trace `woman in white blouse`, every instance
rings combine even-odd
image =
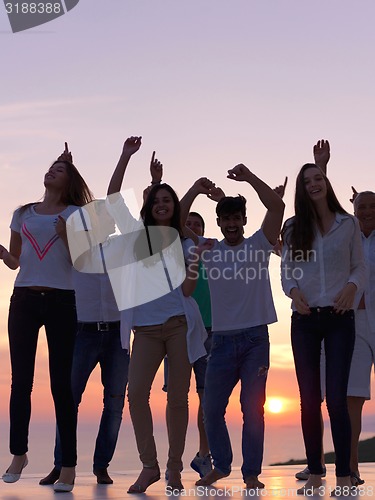
[[[295,216],[285,222],[283,233],[282,282],[284,291],[292,300],[292,310],[291,339],[301,401],[301,420],[310,476],[305,486],[299,490],[298,494],[307,494],[322,485],[321,477],[323,470],[321,461],[322,433],[320,418],[321,399],[320,370],[321,341],[324,340],[326,359],[326,398],[336,456],[336,487],[340,494],[345,486],[351,488],[350,473],[350,443],[351,431],[346,396],[349,373],[355,335],[353,304],[357,290],[364,285],[365,269],[358,222],[342,208],[329,181],[321,169],[314,164],[305,164],[297,175],[295,197]]]

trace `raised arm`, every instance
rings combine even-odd
[[[330,157],[330,145],[328,140],[321,139],[313,147],[313,151],[314,161],[317,166],[322,170],[325,175],[327,175],[327,165],[329,161]]]
[[[262,225],[262,229],[266,237],[271,244],[275,245],[280,232],[284,212],[285,204],[279,195],[263,181],[254,174],[243,164],[238,164],[232,169],[228,171],[228,178],[237,181],[244,181],[249,183],[257,193],[259,198],[267,209],[267,212]]]
[[[191,207],[196,197],[200,194],[204,194],[209,195],[210,191],[216,186],[212,181],[205,177],[201,177],[203,178],[199,178],[187,192],[180,201],[181,213],[181,222],[183,227],[186,222]]]
[[[131,136],[125,141],[121,155],[112,176],[108,186],[107,195],[111,195],[120,191],[127,166],[132,155],[138,151],[141,145],[141,136]]]
[[[0,258],[4,263],[8,267],[13,270],[17,269],[19,266],[19,259],[21,252],[22,244],[21,237],[19,233],[11,229],[11,237],[10,239],[9,252],[5,247],[0,244]]]

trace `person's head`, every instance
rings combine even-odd
[[[333,212],[345,212],[338,200],[333,190],[331,183],[324,173],[317,165],[308,163],[302,166],[296,180],[295,199],[295,211],[300,210],[303,206],[307,207],[311,210],[315,211],[319,203],[327,203],[329,210]]]
[[[375,193],[371,191],[365,191],[358,193],[353,202],[354,208],[354,214],[357,218],[359,222],[362,231],[367,237],[375,228]]]
[[[247,223],[246,212],[246,200],[243,196],[239,195],[236,197],[224,197],[218,202],[216,207],[217,221],[218,226],[219,226],[224,237],[225,242],[229,245],[234,246],[239,244],[243,241],[244,227]]]
[[[304,257],[311,248],[315,237],[316,224],[320,225],[319,207],[328,207],[330,212],[345,214],[346,212],[338,200],[333,190],[331,183],[321,169],[315,164],[308,163],[302,166],[299,172],[296,180],[295,197],[294,202],[295,214],[288,243],[291,246],[293,255],[302,250]]]
[[[61,195],[61,203],[68,205],[74,205],[81,206],[93,200],[92,194],[83,178],[74,165],[68,161],[57,160],[50,167],[44,178],[44,184],[47,189],[60,191]]]
[[[155,225],[174,227],[181,235],[180,206],[180,202],[173,188],[167,184],[164,183],[153,186],[141,210],[141,216],[146,226]]]
[[[204,234],[205,228],[205,223],[203,218],[199,213],[195,212],[190,212],[187,218],[186,222],[186,226],[193,231],[196,235],[201,236],[205,235]]]

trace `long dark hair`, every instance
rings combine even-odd
[[[64,160],[57,160],[52,163],[51,167],[59,162],[65,165],[68,177],[68,181],[61,195],[61,201],[63,204],[70,205],[82,206],[93,201],[94,197],[88,186],[76,167],[71,162]],[[27,208],[39,202],[32,202],[20,207],[20,213],[23,213]]]
[[[152,214],[152,210],[155,200],[157,193],[162,189],[166,190],[171,196],[174,203],[174,209],[173,214],[171,220],[170,226],[177,230],[181,237],[182,236],[181,215],[180,203],[176,193],[170,185],[164,183],[153,186],[141,210],[140,214],[143,220],[145,226],[156,225],[156,222]]]
[[[297,254],[305,259],[308,259],[308,251],[312,249],[312,245],[315,238],[315,231],[316,225],[320,225],[319,218],[314,204],[307,192],[304,175],[305,171],[310,168],[318,168],[326,184],[327,192],[326,196],[328,207],[331,212],[337,212],[343,215],[347,213],[338,200],[330,182],[324,173],[316,164],[308,163],[303,165],[296,179],[295,198],[294,203],[295,215],[292,221],[289,218],[285,223],[282,232],[283,241],[287,243],[291,249],[294,258]]]
[[[175,229],[181,238],[183,237],[181,221],[181,214],[180,203],[176,193],[170,185],[164,183],[153,186],[141,210],[140,214],[146,229],[141,231],[135,242],[134,251],[137,260],[142,260],[151,255],[159,254],[166,245],[165,233],[157,229],[157,225],[153,215],[152,211],[157,193],[162,189],[166,190],[171,196],[174,203],[174,209],[169,227]],[[171,232],[170,234],[171,241],[168,243],[172,243],[173,235]]]

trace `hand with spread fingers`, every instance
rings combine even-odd
[[[323,139],[318,141],[313,147],[313,151],[314,159],[315,164],[326,174],[327,169],[327,165],[329,161],[330,157],[330,145],[328,140]]]

